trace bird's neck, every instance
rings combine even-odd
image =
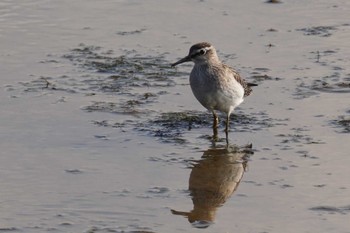
[[[195,63],[195,67],[202,69],[214,67],[219,67],[221,63],[219,59],[209,59],[211,60],[206,60],[196,61]]]

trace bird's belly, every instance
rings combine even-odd
[[[199,88],[193,87],[195,88],[192,88],[193,93],[196,98],[203,106],[209,110],[217,110],[222,112],[231,113],[234,109],[236,107],[243,102],[243,94],[236,92],[232,91],[228,93],[224,91],[220,90],[211,90],[204,88]]]
[[[194,95],[201,104],[206,108],[210,110],[217,110],[228,113],[231,113],[234,109],[236,107],[243,102],[244,90],[241,84],[236,81],[234,77],[226,74],[221,74],[225,76],[218,76],[220,73],[211,72],[200,70],[194,68],[191,73],[190,78],[190,84],[192,91]]]

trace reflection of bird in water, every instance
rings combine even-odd
[[[212,223],[214,222],[218,207],[222,206],[237,188],[242,178],[247,166],[247,159],[252,152],[251,149],[251,144],[244,149],[233,146],[229,146],[224,148],[213,148],[209,149],[203,153],[202,160],[196,161],[193,165],[189,180],[189,190],[194,206],[192,211],[186,212],[171,210],[173,214],[185,216],[195,227],[202,228],[208,227]]]

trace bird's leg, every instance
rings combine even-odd
[[[214,112],[216,111],[211,112],[213,113],[213,139],[215,142],[218,138],[218,117],[216,113]]]
[[[225,130],[226,138],[226,142],[228,146],[229,143],[228,135],[229,127],[230,114],[227,114],[226,123]]]

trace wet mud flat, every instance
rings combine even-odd
[[[162,112],[157,105],[162,96],[167,95],[179,85],[184,86],[188,89],[187,73],[180,72],[169,66],[170,62],[161,56],[151,57],[144,57],[137,55],[133,52],[127,52],[123,56],[113,57],[113,51],[105,51],[100,47],[81,44],[76,48],[71,49],[69,53],[57,59],[68,59],[80,72],[79,77],[71,77],[66,75],[55,77],[39,77],[27,82],[21,82],[19,87],[8,87],[12,90],[19,88],[24,93],[56,92],[61,94],[63,99],[65,99],[64,93],[82,95],[92,99],[96,96],[100,99],[105,96],[108,101],[93,100],[87,105],[80,108],[86,112],[91,113],[96,112],[114,114],[119,115],[115,118],[128,118],[122,121],[114,121],[107,120],[93,121],[92,123],[98,126],[127,129],[138,131],[142,134],[156,137],[164,142],[169,142],[186,144],[186,140],[180,137],[187,131],[197,128],[210,128],[212,124],[212,117],[210,113],[205,111],[195,111],[191,110]],[[234,123],[232,125],[234,131],[245,132],[267,128],[276,123],[263,112],[256,112],[247,116],[241,111],[233,114]],[[52,58],[42,63],[60,63]],[[175,78],[181,78],[186,80],[177,85]],[[254,79],[261,83],[261,78],[255,75]],[[207,140],[211,141],[211,135],[207,135]],[[221,127],[225,124],[222,120]]]
[[[112,33],[108,25],[93,26],[96,20],[88,21],[92,26],[82,25],[71,34],[79,34],[71,45],[64,41],[54,52],[47,44],[44,55],[35,57],[35,68],[29,67],[28,75],[22,77],[15,72],[16,79],[3,85],[6,98],[2,129],[4,154],[1,164],[2,204],[5,211],[1,213],[0,232],[234,232],[348,232],[349,202],[348,163],[350,72],[346,37],[350,27],[341,17],[337,20],[329,16],[344,13],[342,0],[336,3],[318,2],[317,9],[302,7],[285,1],[262,1],[258,3],[235,3],[245,12],[255,9],[261,12],[269,12],[269,17],[262,15],[263,25],[257,26],[253,20],[246,22],[251,26],[229,25],[243,33],[233,44],[226,31],[219,26],[222,18],[233,24],[235,17],[222,3],[199,1],[189,4],[191,15],[211,15],[211,21],[205,20],[206,24],[220,30],[219,37],[207,26],[205,30],[187,29],[181,19],[168,40],[171,44],[149,39],[153,33],[164,37],[154,26],[161,16],[146,17],[143,23],[132,21],[120,28],[113,28]],[[259,85],[232,116],[229,146],[224,145],[224,121],[220,122],[219,142],[212,143],[212,116],[196,102],[187,83],[191,65],[175,69],[169,65],[186,53],[190,45],[210,33],[221,58],[228,64],[233,64],[247,80]],[[124,3],[122,16],[115,16],[120,22],[134,6]],[[108,9],[106,4],[91,8],[104,15]],[[310,18],[310,23],[306,23],[299,17],[306,10]],[[114,39],[103,39],[95,33],[97,29]],[[149,10],[157,9],[153,3],[139,3]],[[161,28],[164,33],[170,28]]]
[[[37,77],[28,82],[22,82],[8,90],[19,94],[17,98],[43,92],[61,96],[62,100],[74,98],[74,96],[84,97],[90,101],[79,109],[86,114],[101,114],[108,118],[91,119],[90,124],[101,129],[109,129],[125,135],[136,134],[142,140],[149,138],[155,142],[174,147],[179,147],[198,150],[204,144],[212,145],[211,132],[212,116],[209,112],[196,110],[166,111],[159,109],[160,99],[172,93],[173,89],[179,86],[189,89],[186,74],[169,67],[170,62],[164,56],[144,57],[128,52],[121,56],[115,56],[113,51],[104,52],[103,48],[81,44],[61,57],[44,62],[49,65],[68,60],[78,70],[78,74],[71,77],[67,75],[55,77]],[[277,169],[288,173],[292,170],[297,170],[301,166],[297,162],[283,158],[283,153],[292,151],[297,157],[313,161],[313,166],[321,166],[317,161],[321,158],[307,148],[328,143],[311,133],[311,128],[305,127],[291,127],[288,131],[272,135],[275,145],[256,147],[246,150],[239,149],[234,144],[226,148],[224,138],[220,139],[217,144],[204,151],[202,156],[183,156],[181,151],[149,156],[148,161],[156,164],[173,165],[179,164],[190,170],[188,191],[183,190],[179,193],[184,197],[189,196],[193,203],[193,210],[187,207],[188,211],[170,208],[169,212],[188,220],[194,228],[211,228],[221,208],[237,189],[245,172],[250,170],[248,164],[254,151],[261,155],[257,158],[264,163],[272,160],[279,164]],[[252,110],[247,112],[238,110],[232,116],[231,130],[236,134],[243,133],[248,134],[268,131],[280,127],[289,127],[291,119],[287,118],[281,119],[270,116],[267,111],[258,111]],[[334,84],[331,91],[328,85],[317,86],[314,82],[309,85],[303,84],[295,87],[293,95],[298,94],[296,98],[298,102],[302,93],[306,99],[323,92],[340,94],[348,92],[347,86]],[[267,185],[282,190],[294,189],[295,185],[289,182],[287,178],[273,179],[265,184],[260,183],[251,177],[242,181],[244,185],[259,187]],[[154,186],[147,189],[138,198],[171,198],[173,188],[166,186]],[[279,83],[282,79],[270,77],[266,68],[253,68],[250,79],[263,86],[267,82]],[[348,133],[348,123],[345,116],[339,116],[338,119],[329,121],[327,127],[335,132]],[[347,214],[347,207],[321,206],[308,207],[311,212]],[[125,232],[119,228],[99,227],[95,226],[85,232],[103,232],[108,231]],[[105,133],[94,134],[95,140],[112,141],[111,136]],[[77,168],[64,170],[71,175],[84,175],[84,171]],[[117,192],[119,197],[133,197],[132,192],[126,189]],[[316,183],[312,186],[322,189],[328,186],[323,183]],[[242,192],[236,199],[248,198],[249,194]],[[180,84],[174,81],[174,77],[184,77],[184,81],[180,80]],[[145,226],[145,230],[128,232],[155,232]],[[126,228],[142,229],[143,225],[135,226],[130,225]],[[69,228],[70,223],[62,223],[65,227]],[[222,121],[220,127],[225,128]],[[288,111],[295,110],[291,107]]]
[[[187,78],[188,73],[179,71],[170,67],[171,61],[167,60],[164,55],[150,56],[142,56],[133,51],[124,51],[124,55],[114,56],[115,51],[105,50],[99,46],[79,44],[77,48],[72,49],[61,57],[47,59],[41,62],[49,65],[59,63],[61,59],[67,60],[78,70],[78,74],[73,77],[66,75],[55,77],[47,77],[41,76],[28,82],[20,82],[18,86],[6,86],[9,91],[17,90],[23,93],[39,93],[45,91],[63,93],[62,99],[64,99],[64,93],[81,95],[91,99],[96,96],[99,100],[105,97],[109,101],[91,100],[89,105],[81,107],[83,111],[92,113],[97,112],[115,114],[120,118],[128,118],[122,121],[114,122],[107,120],[95,121],[91,122],[98,126],[129,129],[147,133],[153,136],[170,141],[181,143],[179,136],[193,128],[211,128],[211,114],[205,111],[188,110],[180,111],[159,111],[160,97],[168,95],[177,87],[181,86],[189,89]],[[299,100],[323,93],[350,93],[349,77],[342,78],[339,71],[347,69],[343,67],[331,65],[334,61],[324,61],[320,66],[330,66],[330,70],[334,70],[333,75],[315,79],[310,83],[308,77],[296,78],[298,83],[292,95]],[[248,115],[238,110],[233,115],[232,127],[234,132],[250,132],[268,128],[277,125],[287,125],[288,119],[272,119],[265,111],[253,112]],[[261,85],[266,82],[281,82],[281,78],[268,76],[269,68],[251,68],[251,75],[248,79]],[[346,115],[340,115],[337,120],[330,121],[330,125],[337,126],[343,128],[342,132],[348,132],[349,120]],[[299,30],[313,33],[304,35],[315,35],[330,36],[330,34],[323,35],[324,27],[311,28]],[[326,51],[324,56],[337,52]],[[319,64],[319,56],[314,63]],[[276,137],[286,137],[281,134]],[[211,138],[208,134],[207,140]],[[176,79],[180,79],[180,83]],[[295,110],[291,108],[287,110]]]

